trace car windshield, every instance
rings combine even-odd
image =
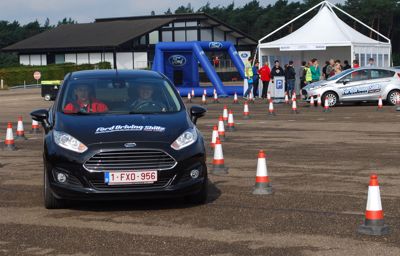
[[[354,70],[356,69],[348,69],[346,70],[345,70],[339,73],[334,75],[334,76],[328,78],[327,81],[332,81],[337,79],[347,74],[348,74]]]
[[[91,114],[147,114],[176,112],[181,110],[181,105],[173,88],[166,80],[153,78],[143,78],[121,79],[117,80],[113,79],[99,79],[92,78],[88,79],[78,79],[69,81],[65,88],[60,102],[62,111],[67,114],[78,114],[82,115]]]

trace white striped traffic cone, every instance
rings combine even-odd
[[[225,141],[225,131],[224,122],[222,116],[219,117],[218,126],[218,135],[221,141]]]
[[[368,190],[368,196],[365,215],[365,220],[364,224],[360,225],[358,229],[358,233],[369,235],[384,235],[389,233],[389,227],[384,224],[384,217],[381,202],[380,191],[378,182],[378,178],[376,174],[371,174],[370,179]]]
[[[235,127],[234,123],[233,112],[232,110],[229,110],[228,119],[228,131],[235,131]]]
[[[213,103],[219,103],[218,95],[215,89],[214,90],[214,95],[213,93],[214,96]]]
[[[214,96],[217,92],[215,88],[213,90],[213,94]]]
[[[322,104],[322,102],[320,94],[318,94],[317,99],[317,104],[319,108]]]
[[[233,104],[238,104],[239,103],[237,94],[235,91],[234,96]]]
[[[10,122],[8,122],[6,133],[6,138],[4,144],[4,150],[12,151],[16,150],[14,138],[13,133],[12,127],[12,123]]]
[[[26,140],[27,138],[25,136],[24,129],[23,125],[22,116],[19,116],[18,119],[16,135],[15,139],[18,140]]]
[[[315,104],[314,97],[311,93],[310,100],[310,107],[315,107]]]
[[[297,107],[297,102],[296,98],[292,98],[292,112],[293,114],[297,114],[299,113]]]
[[[325,97],[324,103],[324,107],[323,112],[329,112],[330,110],[329,106],[329,102],[328,97]]]
[[[376,110],[382,110],[383,109],[383,105],[382,98],[383,97],[379,96],[378,103],[378,109]]]
[[[195,93],[193,88],[192,87],[191,94],[192,98],[194,98],[195,97]]]
[[[227,173],[228,168],[225,167],[224,163],[224,159],[222,145],[220,139],[221,138],[217,138],[214,150],[213,165],[211,172],[215,174],[222,173]]]
[[[284,97],[285,104],[289,104],[289,100],[287,92],[285,92],[285,99]]]
[[[292,94],[291,100],[294,101],[296,99],[297,100],[296,94],[294,91]]]
[[[227,124],[228,118],[228,112],[227,105],[224,105],[223,111],[223,115],[222,115],[224,123],[225,124]]]
[[[207,105],[207,103],[206,94],[203,94],[202,97],[202,105]]]
[[[254,96],[251,90],[249,94],[249,99],[248,99],[251,104],[254,104],[255,100],[254,101]]]
[[[269,91],[267,93],[267,100],[269,103],[271,99],[271,95]]]
[[[215,148],[216,140],[219,136],[218,135],[218,127],[215,125],[214,125],[212,134],[211,145],[210,143],[211,147],[211,148]]]
[[[275,116],[276,115],[273,104],[273,102],[270,98],[269,103],[269,115],[271,115]]]
[[[187,102],[187,103],[191,103],[192,102],[191,98],[192,99],[191,93],[189,92],[188,91]]]
[[[203,95],[207,95],[207,90],[205,89],[203,89]]]
[[[247,101],[245,101],[244,104],[244,108],[243,115],[244,119],[249,119],[250,117],[249,107]]]
[[[255,187],[253,191],[253,194],[257,195],[261,195],[272,194],[272,186],[268,175],[266,159],[266,155],[264,151],[260,150],[258,154],[257,170],[256,177]]]
[[[32,119],[31,132],[32,134],[36,134],[40,133],[40,129],[38,121]]]

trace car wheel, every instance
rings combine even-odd
[[[338,96],[335,92],[329,91],[327,92],[325,92],[322,96],[321,101],[322,99],[322,103],[324,106],[325,102],[325,98],[328,98],[328,101],[329,107],[333,107],[337,105],[338,104],[338,100],[339,100]]]
[[[398,97],[400,97],[400,91],[398,90],[393,90],[389,92],[387,98],[387,102],[391,105],[396,105],[397,96]]]
[[[44,205],[46,209],[57,209],[64,208],[65,203],[63,200],[55,198],[49,186],[49,181],[47,175],[47,171],[45,167],[44,170]]]
[[[208,179],[206,178],[202,185],[202,189],[197,193],[192,195],[189,195],[184,198],[186,203],[195,204],[201,205],[206,203],[208,196]]]
[[[51,100],[51,96],[48,94],[47,93],[44,97],[44,98],[46,101],[50,101]]]

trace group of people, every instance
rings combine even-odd
[[[296,73],[292,60],[282,68],[278,60],[274,60],[274,65],[271,70],[267,61],[260,69],[259,62],[255,61],[253,66],[253,58],[249,57],[245,64],[245,75],[248,82],[248,88],[244,94],[244,98],[247,98],[252,90],[252,92],[254,97],[267,98],[268,88],[270,81],[274,81],[274,76],[284,76],[286,81],[285,90],[290,96],[295,89],[295,81]],[[351,67],[347,60],[343,61],[343,66],[339,59],[335,60],[331,59],[325,62],[325,65],[321,68],[317,59],[313,58],[307,62],[303,60],[299,75],[300,79],[300,87],[302,88],[311,83],[321,80],[325,80],[347,69],[360,67],[358,60],[354,60]],[[262,80],[263,87],[261,95],[258,95],[259,80]],[[369,58],[367,66],[374,66],[374,58]]]

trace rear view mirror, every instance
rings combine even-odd
[[[33,120],[40,122],[44,128],[47,134],[48,130],[49,132],[50,126],[48,121],[48,117],[49,113],[48,110],[44,109],[40,109],[32,112],[29,114],[31,115]]]
[[[193,123],[196,124],[198,118],[204,116],[207,110],[204,108],[200,106],[192,106],[190,109],[190,116]]]

